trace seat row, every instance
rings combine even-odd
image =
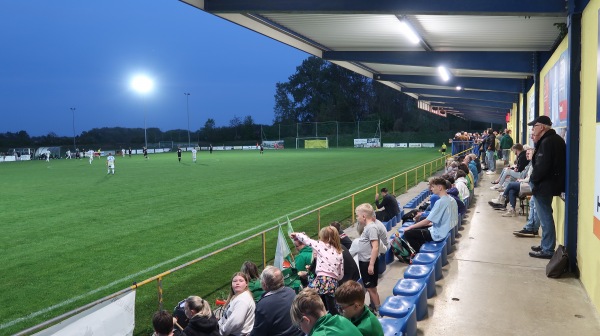
[[[462,217],[459,216],[458,224],[449,232],[445,239],[439,242],[431,242],[425,243],[413,258],[410,265],[405,269],[404,277],[397,282],[393,289],[392,296],[387,297],[381,306],[379,312],[381,316],[380,321],[384,331],[384,335],[403,335],[412,336],[417,335],[417,322],[427,317],[428,313],[427,299],[434,297],[436,293],[435,282],[443,278],[442,267],[448,264],[448,255],[453,252],[453,246],[456,242],[456,237],[463,223]],[[393,253],[390,248],[385,255],[385,263],[389,264],[395,260]],[[414,223],[406,222],[398,230],[398,235],[403,236],[404,228]]]
[[[431,195],[431,190],[427,189],[425,189],[415,197],[405,204],[404,208],[409,209],[413,209],[417,207],[421,203],[430,195]]]

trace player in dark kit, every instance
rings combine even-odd
[[[147,148],[145,147],[143,147],[143,154],[146,159],[148,159],[148,155]]]
[[[179,163],[180,161],[181,163],[181,159],[182,151],[180,147],[178,147],[177,154]]]

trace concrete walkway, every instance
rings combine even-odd
[[[526,220],[525,216],[502,218],[502,212],[491,208],[486,202],[497,196],[497,192],[490,190],[491,182],[498,175],[483,175],[475,191],[476,197],[469,210],[453,253],[449,255],[449,264],[444,267],[442,279],[436,283],[437,296],[428,300],[429,317],[417,323],[419,335],[600,335],[600,319],[578,279],[567,276],[560,279],[550,279],[545,276],[545,267],[548,261],[529,257],[530,246],[539,244],[540,238],[517,238],[511,233],[522,228]],[[387,268],[378,288],[382,303],[392,293],[392,288],[402,276],[407,265],[394,260]],[[398,198],[404,204],[427,187],[427,183],[422,183]],[[396,232],[397,227],[389,233]]]

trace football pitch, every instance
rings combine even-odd
[[[198,152],[198,163],[192,163],[190,152],[184,152],[180,163],[174,153],[150,155],[148,161],[138,154],[131,157],[116,157],[115,175],[107,175],[106,158],[96,159],[90,165],[87,159],[17,162],[0,164],[0,188],[2,192],[1,229],[2,280],[0,284],[0,334],[12,334],[95,300],[276,225],[287,217],[292,218],[439,157],[437,149],[379,149],[267,150],[263,156],[257,151]],[[244,260],[251,260],[262,266],[262,241],[261,236],[163,278],[165,309],[171,310],[178,301],[190,295],[198,295],[210,299],[226,295],[231,274],[239,269]],[[295,230],[316,234],[318,214],[324,226],[333,219],[349,223],[352,212],[351,200],[347,199],[293,222]],[[136,335],[151,334],[151,314],[158,309],[156,281],[137,289],[136,308]],[[266,233],[267,259],[273,259],[277,230]],[[355,203],[373,202],[375,188],[359,193]],[[396,194],[404,190],[404,181],[396,181]],[[414,184],[414,174],[408,180]],[[392,187],[391,182],[380,186]]]

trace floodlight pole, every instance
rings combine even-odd
[[[76,150],[76,141],[75,124],[74,115],[76,108],[72,107],[70,109],[72,112],[72,116],[73,116],[72,120],[73,128],[73,136],[74,150]]]
[[[187,113],[188,131],[188,147],[192,146],[191,145],[190,131],[189,106],[189,99],[190,93],[184,93],[185,96],[186,94],[186,107]]]
[[[144,109],[144,132],[145,142],[145,146],[146,150],[148,149],[147,140],[147,131],[146,120],[146,116],[147,112],[145,107]]]

